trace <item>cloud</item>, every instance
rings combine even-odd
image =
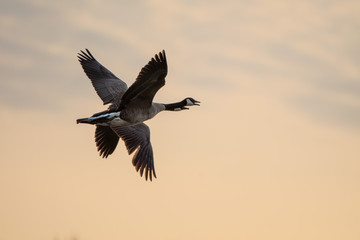
[[[141,2],[110,2],[106,4],[96,1],[60,2],[50,3],[34,1],[3,1],[0,19],[0,24],[3,30],[0,34],[0,49],[2,56],[0,64],[2,82],[0,91],[2,103],[17,106],[40,108],[54,105],[65,106],[63,99],[93,98],[91,86],[84,88],[85,77],[76,61],[76,52],[86,47],[91,49],[99,60],[116,74],[130,84],[140,69],[154,53],[163,49],[167,50],[169,61],[169,75],[173,84],[199,88],[207,94],[235,94],[240,91],[250,91],[256,94],[264,94],[277,99],[321,121],[328,119],[320,109],[327,102],[332,110],[325,115],[344,116],[344,124],[348,124],[349,113],[358,111],[358,94],[360,74],[359,66],[360,60],[359,34],[357,30],[360,23],[354,2],[323,2],[247,1],[222,3],[218,2],[155,1]],[[349,105],[349,111],[344,112],[344,102],[338,98],[338,92],[345,96],[350,95],[353,102]],[[308,97],[320,104],[309,104]]]

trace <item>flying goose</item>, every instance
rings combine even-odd
[[[78,55],[78,59],[84,71],[90,80],[98,95],[102,100],[104,105],[110,104],[107,110],[95,114],[90,117],[77,119],[77,123],[83,123],[96,125],[95,136],[95,140],[97,148],[101,157],[106,158],[114,152],[120,138],[124,141],[129,155],[135,152],[132,162],[141,177],[145,170],[145,179],[152,181],[152,176],[156,177],[153,158],[153,152],[150,140],[150,128],[143,122],[152,118],[161,111],[177,111],[188,109],[187,106],[199,105],[199,101],[189,97],[179,102],[167,104],[152,102],[155,95],[160,88],[165,85],[165,78],[167,74],[167,64],[165,52],[164,50],[152,58],[141,70],[135,82],[128,88],[125,82],[118,78],[95,59],[87,48],[86,52],[82,51]]]

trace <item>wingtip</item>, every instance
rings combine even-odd
[[[164,48],[163,50],[159,52],[159,53],[155,55],[155,58],[157,62],[162,62],[166,63],[166,56]],[[155,61],[153,57],[152,60],[153,61]]]
[[[91,56],[91,58],[95,59],[91,53],[87,48],[85,48],[86,52]]]
[[[139,172],[140,176],[140,177],[144,177],[145,178],[145,182],[146,181],[150,180],[148,181],[152,182],[153,178],[156,179],[157,177],[155,171],[155,169],[153,168],[146,167],[142,168],[138,167],[140,168],[135,167],[137,172]]]
[[[154,173],[149,172],[151,173],[145,174],[145,180],[148,181],[148,179],[151,183],[154,177],[155,180],[157,177],[155,173],[153,172]]]
[[[160,54],[162,54],[165,61],[166,61],[166,56],[164,48],[161,53],[160,51]]]
[[[78,56],[78,59],[80,62],[90,60],[95,60],[95,59],[91,53],[86,47],[85,50],[86,51],[80,50],[79,52],[77,58]]]

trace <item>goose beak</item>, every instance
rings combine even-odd
[[[193,105],[200,106],[200,101],[198,101],[194,99],[194,101]]]

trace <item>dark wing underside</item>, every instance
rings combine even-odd
[[[111,154],[113,153],[118,143],[119,139],[119,137],[110,127],[106,126],[101,126],[97,125],[96,127],[95,134],[95,140],[97,148],[101,157],[106,158]]]
[[[150,129],[146,124],[142,123],[137,125],[124,127],[120,126],[110,126],[124,142],[129,154],[135,153],[133,157],[132,162],[136,169],[137,172],[139,170],[141,177],[145,171],[145,177],[146,181],[149,178],[152,182],[152,176],[156,177],[154,165],[153,154],[152,146],[150,140]]]
[[[121,102],[120,109],[133,107],[137,108],[140,106],[144,108],[149,108],[151,105],[154,97],[157,92],[161,87],[165,85],[165,78],[167,74],[167,64],[166,57],[164,49],[163,51],[156,55],[151,59],[147,65],[142,68],[136,80],[129,88],[122,97]]]
[[[113,103],[112,108],[118,108],[120,103],[121,98],[127,89],[127,84],[118,78],[111,72],[98,62],[92,55],[88,49],[86,49],[86,52],[82,51],[78,54],[78,58],[81,65],[84,71],[91,81],[97,93],[102,100],[105,106],[105,104]]]

